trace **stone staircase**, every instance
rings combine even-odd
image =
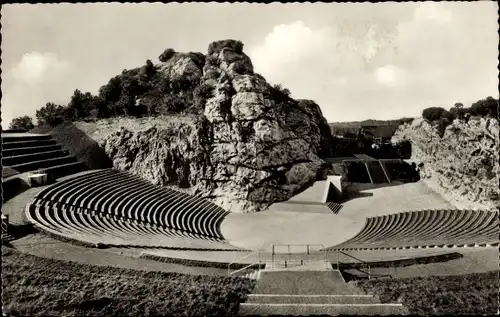
[[[2,165],[10,168],[20,173],[34,171],[38,169],[44,169],[51,172],[56,177],[60,177],[85,170],[85,165],[77,160],[74,156],[69,155],[68,151],[62,149],[61,145],[49,135],[38,134],[18,133],[11,135],[9,133],[2,135]]]
[[[364,294],[354,286],[345,282],[340,272],[331,268],[331,264],[325,260],[308,262],[302,265],[294,265],[285,268],[281,265],[274,264],[272,269],[265,269],[260,271],[260,275],[254,293],[249,295],[247,302],[240,304],[239,316],[255,315],[259,316],[280,315],[329,315],[333,316],[344,315],[393,315],[408,314],[407,309],[400,303],[382,304],[376,296]]]
[[[344,205],[334,202],[329,202],[328,201],[327,206],[334,214],[338,214],[338,213],[343,206]]]
[[[257,280],[260,278],[260,272],[262,271],[258,270],[254,270],[254,271],[247,273],[241,277],[245,278]]]
[[[23,182],[29,183],[28,177],[30,173],[43,169],[45,173],[50,173],[52,177],[57,178],[80,172],[87,169],[86,165],[78,160],[73,156],[69,155],[68,151],[64,150],[60,144],[49,135],[25,133],[2,133],[2,182],[4,193],[4,199],[8,199],[17,193]]]

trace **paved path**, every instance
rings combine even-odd
[[[11,242],[12,246],[21,252],[30,254],[46,258],[76,262],[85,264],[150,271],[159,271],[198,275],[227,276],[227,270],[214,268],[205,268],[191,267],[139,258],[119,254],[116,249],[110,251],[83,247],[67,243],[54,239],[43,234],[33,234]]]

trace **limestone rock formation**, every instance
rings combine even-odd
[[[499,127],[498,120],[489,118],[477,118],[466,122],[458,119],[446,128],[444,136],[440,138],[436,129],[422,119],[416,120],[410,125],[401,126],[392,139],[393,143],[405,139],[410,140],[412,144],[412,159],[419,166],[420,176],[431,184],[437,184],[435,189],[446,197],[451,202],[463,208],[497,208],[499,203],[498,163],[499,147]]]
[[[236,212],[249,212],[261,210],[273,202],[286,200],[311,185],[327,166],[321,157],[328,156],[331,151],[332,135],[318,105],[308,100],[294,100],[285,92],[268,84],[263,77],[253,72],[253,66],[249,57],[243,53],[241,42],[227,40],[212,43],[202,69],[187,55],[177,54],[159,66],[165,76],[201,76],[195,99],[204,103],[204,113],[191,123],[173,124],[169,128],[159,127],[134,132],[123,130],[111,135],[103,144],[115,167],[144,177],[157,184],[186,186],[191,193],[207,198],[229,211]]]

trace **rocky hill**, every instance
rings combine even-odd
[[[407,124],[400,127],[391,140],[395,142],[406,139],[412,142],[412,159],[419,166],[420,176],[434,189],[459,208],[498,208],[499,200],[499,172],[498,168],[499,160],[499,127],[498,120],[490,118],[476,118],[468,121],[455,119],[446,129],[443,137],[439,137],[439,130],[423,119],[414,120],[412,124]]]
[[[271,85],[259,74],[254,73],[251,60],[243,51],[243,45],[240,41],[226,40],[212,43],[209,47],[207,55],[169,51],[161,55],[159,64],[147,66],[154,75],[155,83],[187,83],[175,94],[164,94],[170,98],[175,95],[184,101],[181,109],[194,109],[189,116],[177,121],[174,116],[170,121],[137,130],[123,129],[112,133],[99,141],[116,168],[129,171],[165,186],[173,185],[181,187],[192,193],[208,198],[227,210],[234,212],[248,212],[261,210],[273,202],[286,200],[308,187],[324,172],[326,165],[322,158],[332,154],[332,138],[328,125],[317,104],[309,100],[293,100],[286,91]],[[160,103],[171,108],[172,100],[163,101],[158,89],[150,89],[144,92],[134,101],[137,107],[155,108]],[[100,93],[112,92],[108,84]]]

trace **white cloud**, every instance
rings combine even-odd
[[[444,9],[443,6],[435,2],[425,2],[419,7],[414,11],[414,21],[431,21],[436,22],[440,24],[446,24],[451,22],[452,18],[452,11]]]
[[[36,51],[24,54],[18,64],[15,65],[11,71],[13,79],[17,81],[29,84],[39,84],[48,79],[60,78],[66,74],[71,70],[71,65],[66,61],[62,61],[58,59],[57,55],[50,53],[41,53]]]
[[[489,4],[455,3],[429,3],[425,2],[416,7],[408,19],[387,27],[383,20],[357,21],[349,25],[332,24],[326,27],[313,27],[300,21],[274,27],[259,45],[253,48],[250,54],[256,70],[273,83],[281,83],[290,90],[295,98],[314,99],[321,107],[324,115],[330,121],[345,121],[369,119],[387,119],[408,116],[418,116],[424,108],[432,106],[450,107],[457,101],[468,103],[490,95],[497,96],[497,27],[495,11],[488,11]]]
[[[393,68],[388,66],[383,67],[379,68],[376,71],[376,75],[377,79],[380,83],[390,85],[395,83],[396,77],[395,72]]]
[[[286,69],[296,71],[299,66],[303,71],[307,71],[304,67],[304,62],[309,61],[313,57],[319,54],[323,54],[327,48],[332,34],[329,28],[314,30],[305,25],[303,21],[297,21],[290,24],[283,24],[275,26],[273,30],[267,35],[261,45],[250,49],[249,54],[256,68],[257,72],[261,71],[271,82],[280,82],[285,78],[282,75]]]
[[[21,59],[9,70],[5,73],[2,84],[2,126],[7,127],[12,119],[19,116],[28,115],[34,118],[35,112],[49,101],[63,103],[68,101],[72,91],[76,88],[71,80],[68,80],[68,75],[75,69],[70,62],[61,59],[55,54],[48,52],[43,53],[35,51],[22,55]]]
[[[391,64],[385,65],[381,67],[377,68],[374,74],[377,82],[383,85],[388,86],[403,86],[406,82],[406,75],[403,69]]]

